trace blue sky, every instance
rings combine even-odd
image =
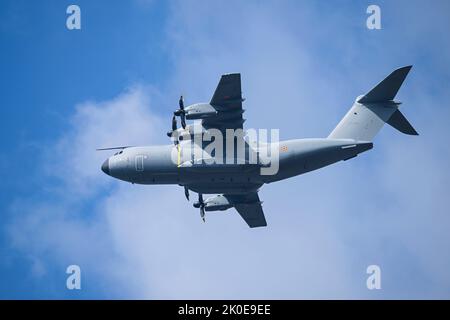
[[[89,1],[15,1],[0,3],[1,71],[2,99],[0,171],[2,178],[0,201],[2,219],[0,238],[0,298],[13,298],[450,298],[450,249],[448,195],[450,149],[448,145],[450,46],[448,37],[450,4],[446,1],[377,1],[382,13],[382,31],[365,28],[367,1],[261,1],[131,1],[127,2]],[[261,192],[269,227],[250,231],[234,211],[210,216],[205,226],[177,186],[133,186],[110,179],[98,169],[107,154],[93,152],[97,146],[168,143],[165,133],[180,92],[185,95],[187,103],[209,100],[221,73],[241,72],[248,128],[279,128],[281,138],[324,137],[331,131],[356,98],[398,66],[415,65],[398,97],[403,101],[402,110],[421,135],[417,137],[405,136],[386,126],[375,140],[374,149],[356,159],[263,188]],[[65,288],[66,266],[79,263],[82,271],[82,291],[70,291]],[[365,286],[367,265],[379,264],[382,271],[382,291],[368,291]],[[66,7],[73,2],[81,7],[82,30],[70,31],[65,28]]]

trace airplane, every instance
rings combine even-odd
[[[109,148],[102,148],[96,150],[121,150],[104,161],[100,169],[109,176],[132,183],[149,185],[174,184],[184,187],[185,196],[189,202],[189,190],[198,193],[198,200],[192,205],[200,210],[200,216],[205,222],[205,212],[226,210],[234,207],[250,228],[268,226],[257,191],[264,185],[300,175],[341,161],[345,161],[373,148],[373,139],[385,123],[407,135],[419,135],[399,109],[401,102],[394,99],[412,66],[406,66],[395,70],[366,94],[358,96],[350,109],[326,138],[295,139],[255,145],[241,137],[232,139],[244,139],[245,150],[255,153],[259,156],[263,151],[278,150],[278,169],[276,173],[267,175],[261,174],[261,168],[267,167],[268,163],[257,157],[257,162],[237,161],[237,153],[232,153],[232,163],[209,163],[205,157],[194,159],[192,153],[195,148],[206,151],[205,141],[195,142],[195,138],[202,137],[211,130],[217,130],[225,134],[226,129],[242,130],[244,121],[242,104],[241,75],[236,73],[222,75],[215,91],[209,103],[198,103],[185,107],[182,95],[179,101],[179,107],[174,113],[172,119],[172,130],[167,133],[174,140],[172,144],[153,146],[125,146]],[[185,120],[198,120],[192,125],[187,125]],[[210,152],[207,159],[214,160],[215,154]],[[204,194],[216,194],[206,199],[202,198]],[[181,128],[177,128],[177,117],[181,122]],[[226,152],[222,157],[227,158]]]

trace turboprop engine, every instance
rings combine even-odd
[[[199,193],[199,197],[198,201],[193,204],[194,207],[200,209],[200,215],[203,221],[205,221],[205,211],[221,211],[226,210],[232,207],[233,207],[225,196],[221,195],[218,195],[208,198],[204,201],[203,199],[203,195]]]
[[[234,207],[233,206],[225,196],[221,195],[218,195],[207,198],[206,200],[199,199],[199,201],[194,203],[194,207],[199,208],[203,207],[205,211],[221,211],[226,210],[232,207]]]

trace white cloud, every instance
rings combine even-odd
[[[135,145],[140,145],[158,140],[157,134],[164,129],[161,120],[147,109],[152,101],[149,99],[157,97],[154,89],[148,86],[136,86],[128,89],[117,97],[109,101],[103,102],[89,101],[76,106],[74,115],[70,120],[70,126],[68,131],[46,155],[47,168],[48,173],[64,181],[76,192],[85,192],[100,185],[105,183],[105,179],[99,179],[99,165],[107,156],[108,152],[97,152],[96,148]]]

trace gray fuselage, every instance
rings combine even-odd
[[[288,140],[270,144],[270,147],[279,149],[279,165],[278,170],[275,174],[265,175],[261,174],[259,165],[244,164],[237,166],[222,164],[211,165],[203,163],[199,165],[185,167],[179,165],[191,160],[191,152],[185,152],[187,148],[180,144],[179,146],[169,145],[134,147],[127,148],[107,159],[101,169],[109,175],[121,180],[138,184],[176,184],[184,186],[195,192],[205,194],[221,193],[228,194],[239,194],[258,190],[263,184],[278,181],[309,172],[340,161],[352,158],[363,152],[372,148],[372,143],[345,139],[317,138],[319,139],[304,139]]]

